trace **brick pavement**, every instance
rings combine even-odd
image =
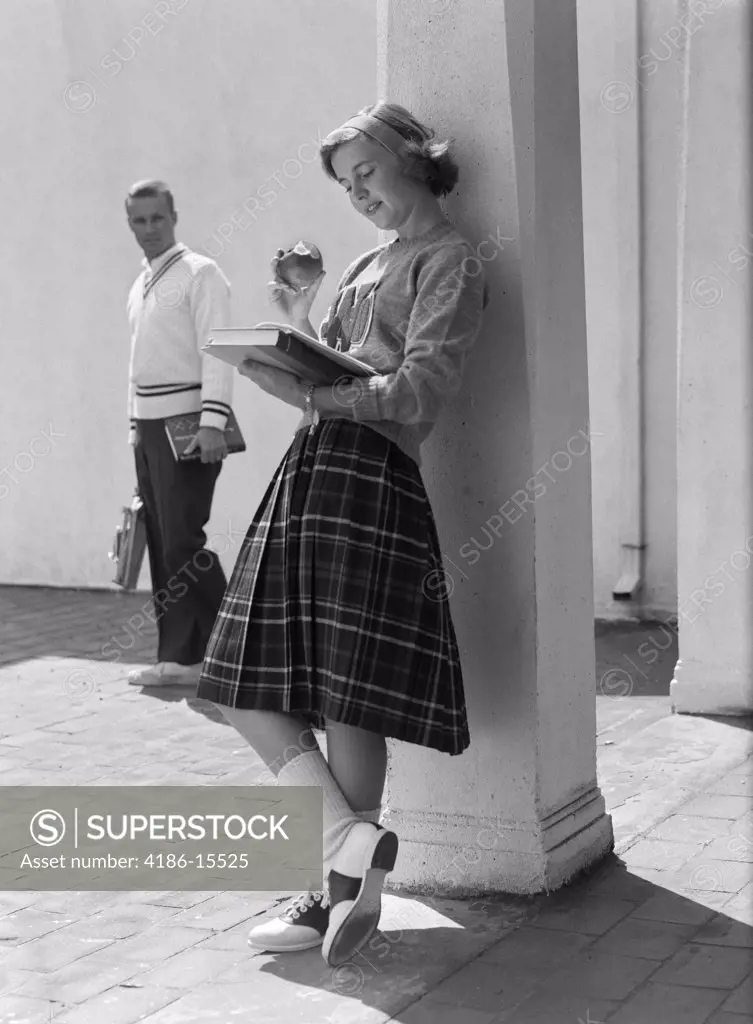
[[[279,893],[0,892],[0,1024],[133,1024],[224,1024],[236,1021],[434,1024],[598,1024],[738,1024],[753,1020],[751,744],[750,722],[670,716],[666,692],[668,659],[650,671],[636,653],[650,629],[598,629],[597,703],[599,780],[615,824],[616,852],[596,872],[557,893],[530,899],[499,898],[477,903],[387,895],[382,930],[363,955],[332,972],[316,951],[279,957],[250,955],[244,939],[251,922],[277,905]],[[133,692],[123,681],[128,668],[149,660],[155,645],[146,596],[0,587],[0,785],[125,784],[254,784],[262,766],[210,708],[187,694]]]

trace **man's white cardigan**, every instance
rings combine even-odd
[[[127,309],[132,338],[129,381],[129,415],[132,425],[136,419],[155,419],[201,411],[200,425],[224,429],[232,400],[234,368],[205,354],[200,349],[208,342],[212,328],[230,326],[230,285],[216,262],[181,245],[175,245],[150,264],[144,259],[144,269],[130,290]]]

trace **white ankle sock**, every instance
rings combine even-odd
[[[325,885],[333,860],[343,843],[352,826],[361,820],[350,807],[330,771],[327,762],[320,751],[308,751],[296,757],[285,765],[278,774],[278,784],[286,786],[304,786],[321,787],[323,794],[323,861]]]
[[[359,819],[363,821],[367,821],[378,825],[382,810],[382,807],[380,806],[370,811],[359,811],[355,812]]]

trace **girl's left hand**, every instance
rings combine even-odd
[[[264,391],[286,403],[301,409],[305,408],[305,386],[295,375],[279,368],[271,367],[253,360],[247,359],[238,368],[238,372],[252,381]]]

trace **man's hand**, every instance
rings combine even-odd
[[[224,430],[214,427],[205,426],[199,428],[196,436],[186,450],[186,456],[198,449],[200,450],[202,463],[212,463],[221,462],[228,453]]]

